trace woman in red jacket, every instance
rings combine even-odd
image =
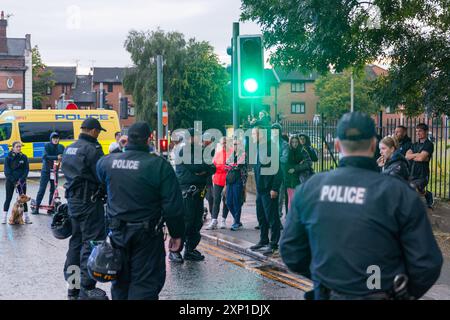
[[[227,150],[226,137],[223,137],[220,142],[213,159],[213,162],[216,168],[216,172],[213,176],[213,207],[211,215],[212,219],[210,223],[206,228],[208,230],[213,230],[218,228],[222,229],[226,229],[226,220],[229,211],[223,196],[226,183],[226,177],[227,173],[226,166],[226,162],[228,153]],[[221,200],[223,200],[223,205],[222,218],[219,225],[218,222],[218,217],[220,209]]]

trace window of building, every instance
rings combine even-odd
[[[3,123],[5,124],[0,124],[0,141],[2,141],[10,139],[12,130],[12,124],[10,123]]]
[[[62,93],[65,94],[66,94],[66,87],[64,84],[62,87]]]
[[[108,84],[108,88],[107,91],[109,92],[113,92],[113,84]]]
[[[49,86],[48,85],[46,92],[47,95],[51,95],[52,93],[52,88]]]
[[[50,134],[55,131],[59,133],[61,140],[74,140],[74,131],[72,122],[34,122],[32,123],[19,123],[19,129],[22,142],[26,143],[33,142],[48,142]]]
[[[292,82],[291,85],[291,92],[305,92],[305,83],[303,82]]]
[[[305,114],[305,104],[306,103],[302,102],[291,103],[291,113],[294,114]]]

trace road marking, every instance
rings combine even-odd
[[[305,292],[312,290],[311,284],[308,283],[291,275],[285,273],[270,269],[271,270],[262,270],[257,267],[253,267],[246,263],[245,264],[245,260],[235,254],[210,245],[202,243],[200,246],[203,250],[209,254],[219,258],[235,265],[259,274],[262,276],[272,280],[276,282],[280,282]],[[234,259],[229,256],[234,256]],[[238,258],[236,261],[236,256]]]

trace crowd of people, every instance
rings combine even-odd
[[[62,162],[62,170],[66,178],[65,189],[72,230],[64,271],[65,280],[70,278],[70,266],[75,265],[81,267],[81,288],[68,290],[68,298],[105,299],[107,294],[96,287],[96,282],[89,273],[87,262],[92,251],[90,241],[103,241],[107,238],[121,251],[124,260],[119,278],[112,284],[112,299],[157,299],[165,280],[164,254],[164,239],[161,221],[165,220],[171,239],[169,245],[169,261],[182,264],[184,260],[201,261],[206,257],[196,249],[201,239],[200,231],[204,223],[204,200],[209,199],[211,220],[205,229],[211,230],[226,228],[226,220],[229,212],[233,219],[231,230],[238,231],[244,229],[241,220],[242,208],[246,198],[246,186],[248,174],[248,154],[236,152],[244,143],[236,139],[222,138],[215,149],[212,164],[195,163],[193,151],[190,163],[178,162],[174,169],[170,163],[150,152],[151,132],[147,124],[140,122],[133,125],[126,136],[116,133],[116,143],[110,146],[110,155],[105,156],[97,139],[103,129],[96,119],[88,119],[83,122],[79,139],[65,149],[60,143],[58,132],[52,133],[44,149],[41,181],[33,213],[37,214],[47,186],[50,181],[50,205],[55,185],[55,178],[50,175],[55,162]],[[351,185],[357,181],[326,179],[327,175],[320,174],[321,180],[316,177],[312,164],[319,159],[307,134],[279,135],[279,156],[280,169],[270,174],[261,173],[270,165],[259,152],[260,147],[267,149],[267,157],[273,156],[271,148],[271,135],[261,134],[261,129],[282,131],[279,123],[271,124],[268,114],[261,112],[259,119],[249,119],[253,137],[257,143],[258,153],[253,169],[256,189],[256,213],[260,238],[258,242],[250,248],[266,255],[279,255],[280,239],[283,259],[290,268],[311,277],[305,263],[321,254],[320,249],[305,246],[307,232],[319,232],[309,228],[317,223],[310,215],[312,208],[328,201],[352,204],[364,204],[373,185],[362,188],[344,186],[343,181]],[[366,168],[383,174],[371,177],[386,186],[391,180],[381,180],[382,175],[391,176],[405,185],[402,190],[413,189],[432,206],[432,194],[426,190],[430,174],[429,165],[434,149],[433,143],[428,138],[428,125],[419,123],[416,128],[417,142],[413,143],[407,135],[407,128],[398,125],[393,134],[376,141],[370,119],[356,112],[353,119],[338,126],[336,148],[344,156],[339,167]],[[7,215],[14,190],[25,195],[29,166],[27,158],[21,151],[21,142],[15,142],[5,161],[6,196],[2,223],[6,223]],[[188,130],[191,136],[189,147],[200,146],[204,149],[213,140],[199,141],[192,128]],[[285,231],[281,222],[282,210],[286,200],[288,206]],[[326,275],[321,274],[324,287],[333,289],[333,281],[327,282]],[[340,204],[335,203],[326,210],[333,213]],[[355,169],[355,178],[366,173]],[[25,208],[25,222],[32,222]],[[376,145],[381,155],[374,157]],[[306,254],[301,261],[298,251]],[[219,217],[221,202],[223,207],[220,222]],[[359,122],[365,123],[369,129],[362,127]],[[314,255],[308,256],[308,250]],[[405,191],[412,198],[412,193]]]

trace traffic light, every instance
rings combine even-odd
[[[261,35],[244,35],[238,37],[237,51],[238,59],[238,90],[239,98],[244,99],[250,99],[264,97],[264,60],[263,41]]]
[[[103,104],[103,108],[107,109],[106,108],[108,100],[107,102],[107,96],[108,94],[104,88],[102,94]]]
[[[128,119],[128,98],[126,97],[121,97],[120,100],[119,112],[120,114],[120,119]]]
[[[160,151],[161,153],[169,151],[168,150],[168,140],[166,139],[160,139],[159,144],[160,142]]]

